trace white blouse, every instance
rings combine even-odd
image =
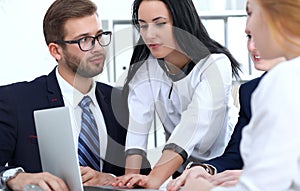
[[[244,169],[239,182],[235,187],[225,188],[216,188],[212,191],[263,191],[267,190],[278,191],[300,191],[300,128],[300,90],[299,86],[300,82],[300,57],[283,63],[281,63],[266,74],[253,94],[251,102],[251,109],[253,114],[249,125],[244,128],[242,136],[241,147],[241,152],[244,163]]]
[[[140,149],[146,152],[147,148],[148,136],[155,113],[159,116],[165,130],[167,144],[173,143],[182,148],[187,152],[188,156],[192,156],[201,161],[207,160],[222,154],[229,140],[238,117],[238,110],[234,107],[231,94],[232,76],[232,70],[230,62],[227,56],[223,54],[212,54],[197,63],[189,74],[183,78],[177,81],[172,81],[165,71],[161,67],[156,59],[151,56],[140,67],[129,85],[130,86],[128,101],[130,115],[129,124],[126,142],[126,150],[131,149]]]

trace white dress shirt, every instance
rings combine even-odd
[[[157,60],[151,56],[141,66],[130,83],[130,89],[128,101],[129,105],[130,117],[126,143],[126,150],[131,149],[140,149],[147,152],[147,142],[148,136],[155,112],[157,113],[165,129],[167,143],[173,143],[185,150],[189,156],[191,155],[200,161],[204,161],[222,154],[229,140],[238,117],[238,110],[234,107],[231,94],[232,74],[230,60],[223,54],[212,54],[198,62],[189,74],[183,78],[177,81],[172,81],[159,64]]]
[[[103,161],[102,161],[105,157],[107,145],[107,134],[105,122],[101,110],[97,101],[95,93],[96,87],[96,82],[94,81],[91,89],[87,94],[83,94],[77,90],[61,77],[58,71],[58,67],[57,66],[56,73],[56,74],[58,81],[63,97],[64,103],[66,107],[69,107],[73,132],[74,142],[77,147],[76,150],[78,149],[78,139],[81,127],[81,119],[82,109],[78,105],[82,98],[87,95],[91,97],[92,101],[91,105],[90,103],[90,108],[95,118],[97,125],[99,133],[100,145],[100,156],[102,160],[100,162],[100,166],[102,170],[103,165]]]
[[[268,190],[273,191],[299,191],[300,189],[300,106],[300,57],[291,60],[278,65],[266,74],[253,94],[251,104],[252,117],[249,125],[244,128],[242,136],[241,147],[241,154],[244,161],[244,169],[239,182],[235,187],[225,188],[216,188],[212,191],[264,191]]]

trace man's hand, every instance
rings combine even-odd
[[[68,187],[67,186],[62,179],[59,178],[47,172],[43,172],[41,173],[19,173],[18,175],[7,182],[7,186],[11,189],[15,191],[22,191],[24,190],[24,186],[28,184],[32,184],[36,185],[40,187],[45,191],[69,191]]]
[[[94,170],[89,167],[85,167],[81,166],[80,168],[82,180],[84,186],[99,186],[110,185],[115,181],[115,177],[113,175],[106,173],[99,172]]]

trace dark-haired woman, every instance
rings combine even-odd
[[[234,107],[231,95],[232,77],[238,77],[239,64],[232,56],[228,50],[210,38],[199,17],[191,0],[135,0],[133,4],[133,23],[138,29],[141,35],[133,53],[126,82],[124,86],[124,91],[128,99],[128,106],[130,114],[128,131],[126,143],[126,176],[118,177],[113,186],[125,186],[130,188],[137,185],[148,188],[158,188],[173,174],[182,172],[186,164],[190,161],[204,161],[222,154],[237,120],[237,111]],[[147,153],[147,147],[148,137],[155,114],[159,117],[165,131],[166,141],[161,157],[148,176],[139,175],[141,160]],[[208,165],[207,170],[211,170]]]

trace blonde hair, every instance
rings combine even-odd
[[[258,4],[260,5],[264,15],[265,15],[270,28],[272,34],[275,39],[279,44],[284,45],[282,40],[285,40],[296,46],[300,46],[299,42],[294,41],[292,37],[300,38],[300,13],[299,15],[300,7],[300,0],[257,0]],[[290,51],[295,51],[294,49]]]

